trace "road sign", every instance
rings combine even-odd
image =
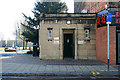
[[[107,13],[107,22],[112,22],[112,14],[111,13]]]

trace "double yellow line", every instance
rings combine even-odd
[[[92,72],[92,74],[93,76],[98,75],[100,75],[100,72]]]

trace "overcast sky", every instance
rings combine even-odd
[[[1,9],[0,14],[0,41],[2,38],[6,40],[6,39],[9,40],[15,40],[15,35],[14,35],[17,22],[19,23],[23,18],[22,12],[23,13],[27,14],[25,15],[30,15],[32,14],[31,10],[33,10],[34,4],[36,1],[37,0],[1,0],[0,3],[0,11]],[[74,12],[74,4],[73,0],[62,0],[65,1],[68,7],[69,11],[67,12],[72,13]]]

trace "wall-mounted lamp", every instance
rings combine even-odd
[[[67,24],[71,24],[71,21],[69,20],[67,20]]]

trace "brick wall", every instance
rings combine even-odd
[[[116,26],[110,26],[110,64],[116,64]]]
[[[112,7],[113,8],[120,8],[120,2],[119,0],[118,0],[119,2],[110,2],[112,3],[106,2],[75,2],[74,5],[74,12],[77,13],[82,13],[80,12],[84,9],[88,10],[88,13],[95,13],[100,12],[104,10],[105,10],[105,6],[107,3],[108,8]]]
[[[96,30],[96,59],[101,61],[107,63],[107,28],[105,25],[104,27],[98,28]],[[111,65],[116,64],[116,26],[110,26],[110,48],[109,46],[110,50],[110,63]]]

